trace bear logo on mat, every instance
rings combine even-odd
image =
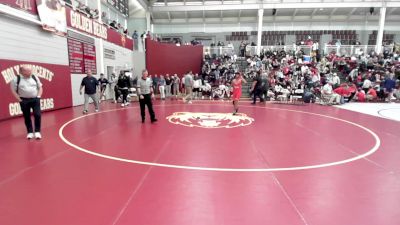
[[[254,122],[254,119],[246,115],[247,114],[240,113],[233,115],[230,113],[217,113],[195,112],[176,112],[166,118],[169,122],[175,124],[189,127],[210,128],[231,128],[247,126]]]

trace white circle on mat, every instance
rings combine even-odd
[[[256,108],[286,111],[307,114],[335,120],[346,123],[359,128],[367,132],[374,138],[375,142],[374,146],[366,152],[347,159],[327,163],[311,165],[292,167],[263,168],[227,168],[209,167],[187,166],[182,165],[158,163],[134,160],[111,156],[95,152],[81,147],[72,143],[64,137],[63,130],[70,124],[76,121],[89,116],[123,110],[131,109],[136,107],[132,107],[103,111],[78,117],[71,120],[62,125],[59,131],[59,136],[63,142],[77,150],[96,156],[117,161],[143,165],[177,169],[208,171],[238,172],[262,172],[285,171],[289,171],[313,169],[328,167],[349,163],[366,157],[374,153],[379,149],[381,141],[376,133],[365,127],[359,124],[346,120],[326,115],[303,111],[286,109],[254,106],[240,106],[243,107]],[[166,107],[167,106],[174,106],[174,104],[169,105],[154,105],[155,107],[160,106]],[[205,104],[193,104],[190,106],[197,105],[207,105]]]

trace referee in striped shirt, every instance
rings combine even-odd
[[[157,121],[153,108],[152,101],[153,96],[154,98],[153,86],[151,78],[148,77],[148,72],[145,68],[142,72],[142,76],[137,82],[137,90],[139,98],[142,122],[143,124],[145,121],[145,106],[147,105],[148,110],[150,115],[151,123],[153,123]]]

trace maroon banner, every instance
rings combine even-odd
[[[27,12],[32,14],[37,15],[38,13],[37,11],[36,0],[2,0],[1,3],[2,4],[8,5],[14,8],[16,8]]]
[[[66,10],[67,26],[71,27],[77,30],[91,35],[100,38],[107,40],[108,30],[107,26],[103,25],[103,24],[95,20],[91,19],[80,13],[69,8],[66,8]]]
[[[191,71],[194,73],[199,73],[200,75],[202,60],[203,62],[203,46],[193,46],[189,45],[177,46],[173,44],[168,44],[157,42],[146,38],[146,67],[150,75],[159,74],[176,74],[180,76],[184,75],[187,71]]]
[[[117,45],[128,49],[133,50],[133,40],[111,28],[110,28],[96,20],[91,19],[79,12],[71,10],[70,8],[66,8],[67,26],[72,27],[72,28],[85,33],[96,37],[101,38]]]
[[[11,93],[10,88],[10,83],[18,73],[20,65],[26,65],[32,67],[32,73],[38,77],[43,85],[43,94],[41,97],[41,107],[44,111],[70,107],[72,106],[71,78],[70,71],[68,66],[51,64],[38,63],[18,61],[6,60],[0,59],[0,74],[3,79],[0,82],[0,100],[1,98],[0,107],[0,120],[22,115],[22,112],[19,104],[15,98]]]
[[[133,39],[127,37],[123,34],[122,34],[111,28],[108,28],[108,30],[107,41],[115,44],[122,47],[126,48],[130,50],[133,50],[133,46],[134,44]]]

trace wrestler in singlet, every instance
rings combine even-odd
[[[235,73],[235,78],[233,79],[231,84],[233,88],[233,96],[232,94],[234,110],[233,115],[236,115],[238,111],[238,101],[240,100],[242,93],[242,83],[247,83],[245,79],[243,79],[243,78],[239,72]]]

